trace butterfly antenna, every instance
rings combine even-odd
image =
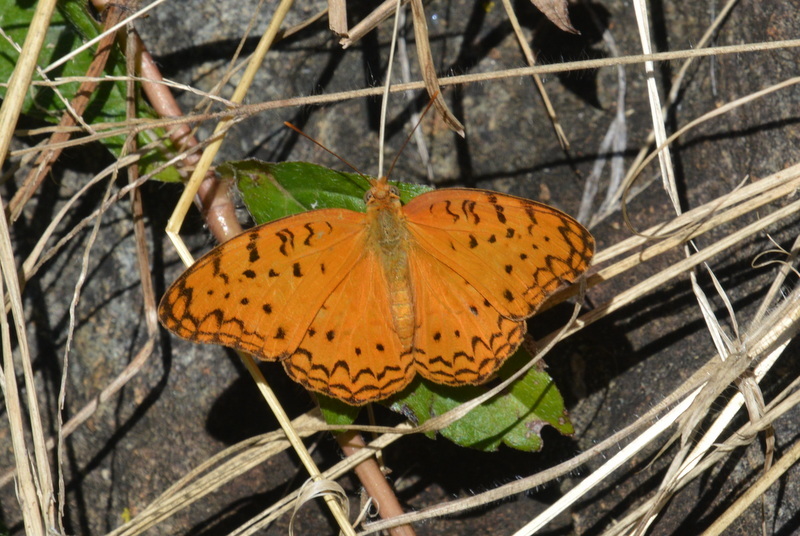
[[[390,176],[400,156],[410,141],[413,135],[416,130],[420,125],[423,119],[430,109],[434,103],[439,94],[438,90],[430,100],[428,104],[421,115],[409,134],[401,146],[398,152],[393,160],[391,165],[388,171],[386,177]]]
[[[324,150],[338,159],[361,176],[371,182],[370,178],[365,175],[353,165],[342,157],[325,146],[304,132],[296,126],[289,122],[285,121],[284,125],[293,130],[297,133],[309,140]]]

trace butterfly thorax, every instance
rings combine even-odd
[[[405,350],[409,350],[412,344],[414,327],[414,312],[413,295],[408,260],[408,249],[411,241],[399,198],[393,193],[383,199],[375,197],[368,202],[366,222],[367,228],[367,242],[380,261],[389,291],[393,325]]]

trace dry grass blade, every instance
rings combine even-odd
[[[454,131],[461,136],[465,135],[463,126],[450,110],[443,98],[429,42],[427,22],[421,0],[410,0],[418,61],[419,61],[423,79],[429,96],[434,100],[434,105],[446,124]]]
[[[347,8],[345,0],[328,0],[328,9],[329,27],[331,31],[342,37],[348,37],[348,31]]]
[[[27,393],[28,423],[31,429],[33,453],[29,452],[23,432],[27,427],[22,425],[22,409],[19,402],[15,368],[8,318],[4,310],[0,319],[0,329],[2,333],[4,362],[2,383],[9,416],[14,422],[11,432],[17,468],[20,476],[18,483],[19,497],[26,533],[37,536],[57,528],[56,513],[52,499],[55,493],[45,443],[31,363],[24,326],[25,318],[11,239],[6,218],[0,218],[0,263],[2,267],[3,279],[12,310]],[[38,4],[19,60],[10,79],[5,97],[0,108],[0,164],[5,163],[15,124],[19,116],[28,83],[34,70],[55,5],[54,1],[43,1]],[[29,467],[31,459],[36,461]]]
[[[661,175],[665,191],[668,192],[674,208],[677,213],[681,212],[676,183],[669,146],[665,144],[667,136],[661,102],[655,76],[655,67],[653,62],[646,61],[644,65],[647,81],[647,87],[656,144],[661,148],[658,153]],[[649,27],[649,18],[645,2],[641,0],[634,0],[633,5],[636,14],[637,24],[644,54],[651,54],[652,48]]]
[[[790,469],[800,458],[800,441],[787,452],[782,455],[774,466],[773,466],[754,484],[727,510],[715,520],[713,524],[703,532],[701,536],[716,536],[720,534],[739,518],[744,511],[756,500],[762,498],[765,491]]]
[[[352,28],[350,30],[347,36],[339,41],[343,49],[350,47],[365,35],[373,30],[382,22],[390,17],[394,13],[397,4],[397,0],[384,0],[379,6]],[[409,0],[403,0],[402,4],[406,4]]]

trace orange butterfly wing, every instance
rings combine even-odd
[[[410,267],[415,290],[415,321],[416,325],[413,348],[417,371],[424,377],[434,382],[455,385],[481,383],[497,370],[502,363],[522,342],[526,329],[526,324],[505,318],[477,289],[449,267],[420,247],[410,257]]]
[[[159,306],[159,317],[164,326],[181,337],[198,342],[219,344],[248,352],[268,361],[286,357],[296,349],[315,316],[327,298],[365,254],[364,214],[345,210],[328,209],[303,213],[255,227],[219,246],[204,256],[184,272],[166,293]]]
[[[413,199],[402,209],[408,221],[408,229],[418,245],[465,280],[504,317],[518,321],[532,316],[547,297],[574,280],[587,269],[594,251],[594,240],[587,230],[571,217],[551,207],[525,199],[483,190],[445,189],[424,194]]]
[[[365,256],[355,265],[350,273],[328,297],[311,324],[298,349],[284,363],[285,370],[293,379],[309,388],[357,405],[384,398],[404,388],[415,374],[411,352],[404,350],[391,319],[391,303],[385,275],[375,252],[370,248]]]
[[[488,191],[448,189],[427,193],[414,199],[403,208],[416,249],[410,257],[415,289],[416,321],[414,348],[418,372],[435,382],[456,385],[466,383],[476,384],[487,380],[517,348],[522,341],[526,330],[525,319],[533,315],[546,298],[561,287],[573,281],[587,269],[594,247],[593,237],[578,222],[553,208],[533,201]]]
[[[453,385],[484,382],[520,344],[526,330],[524,319],[532,315],[549,294],[578,277],[588,266],[595,244],[590,234],[572,218],[548,206],[519,198],[485,191],[452,189],[425,193],[398,210],[404,215],[391,223],[390,236],[401,236],[408,260],[407,283],[413,295],[413,335],[410,347],[404,347],[393,321],[392,288],[387,279],[379,247],[371,243],[365,214],[337,209],[311,211],[256,227],[216,248],[193,265],[169,288],[158,309],[164,327],[187,339],[237,348],[267,360],[281,359],[289,376],[307,387],[356,405],[384,398],[406,387],[417,371],[432,381]]]

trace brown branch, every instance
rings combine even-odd
[[[405,513],[390,485],[384,476],[377,462],[374,457],[370,457],[355,467],[354,471],[367,492],[374,500],[378,507],[378,513],[384,519],[389,519]],[[359,432],[351,431],[336,434],[336,439],[346,456],[352,456],[367,446]],[[410,524],[406,524],[389,529],[391,536],[415,536],[415,532]]]

